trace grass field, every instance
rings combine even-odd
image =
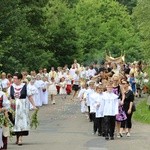
[[[136,110],[133,115],[134,120],[136,120],[136,121],[148,124],[150,124],[150,111],[149,107],[146,103],[146,100],[143,100],[137,104],[136,109]]]

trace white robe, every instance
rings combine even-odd
[[[110,92],[104,92],[103,98],[104,102],[102,107],[104,108],[103,115],[104,116],[114,116],[118,114],[119,112],[118,108],[119,106],[119,102],[118,95],[114,94],[113,92],[109,93]]]
[[[103,117],[103,113],[104,107],[103,109],[104,104],[103,104],[104,102],[103,97],[103,93],[101,94],[97,93],[95,96],[95,100],[96,114],[96,118],[97,118]]]
[[[85,95],[86,91],[85,87],[84,89],[83,87],[79,92],[78,97],[81,103],[81,111],[82,113],[87,112],[86,99]]]
[[[90,106],[90,96],[93,92],[94,94],[94,89],[88,88],[86,92],[86,102],[87,106]]]
[[[44,86],[44,82],[41,80],[36,80],[34,84],[38,90],[38,94],[39,96],[37,100],[36,101],[37,106],[42,106],[43,94],[43,90],[42,90]]]

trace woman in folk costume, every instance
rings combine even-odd
[[[47,77],[43,77],[44,85],[42,91],[43,89],[43,99],[42,103],[45,105],[48,104],[48,88],[49,84],[48,79]]]
[[[8,116],[7,112],[10,107],[10,102],[7,98],[4,92],[0,91],[0,116],[1,118],[4,114],[6,118],[7,116],[8,118]],[[0,125],[0,150],[8,149],[7,148],[7,136],[9,135],[5,135],[4,131],[3,130],[3,125]]]
[[[22,74],[18,73],[15,73],[13,76],[13,83],[9,89],[8,88],[8,93],[10,100],[11,103],[15,104],[15,111],[14,124],[13,131],[16,136],[16,144],[21,145],[22,145],[22,136],[28,135],[29,133],[30,126],[29,111],[29,100],[33,106],[33,109],[36,109],[36,107],[34,103],[33,99],[31,95],[30,90],[27,89],[27,85],[26,84],[21,82],[22,78]]]
[[[57,91],[55,79],[54,80],[53,76],[49,82],[49,85],[48,92],[50,96],[52,104],[55,104],[55,101],[54,96],[57,95]]]
[[[43,100],[43,91],[44,83],[41,79],[40,75],[38,75],[37,74],[36,79],[34,84],[38,90],[38,93],[39,97],[36,101],[36,103],[38,106],[42,106]]]
[[[112,90],[113,90],[112,82],[110,81],[109,80],[106,86],[107,91],[105,92],[104,93],[103,98],[104,102],[102,107],[104,108],[103,114],[104,118],[105,134],[105,139],[108,140],[109,140],[109,135],[111,140],[114,140],[114,135],[115,125],[116,117],[115,117],[118,113],[119,112],[118,108],[119,106],[119,102],[118,95],[114,94]]]
[[[62,95],[62,99],[66,98],[66,93],[67,95],[66,88],[67,85],[64,77],[62,77],[60,83],[59,82],[60,88],[60,95]]]
[[[34,84],[35,82],[35,80],[31,79],[31,80],[28,85],[27,87],[29,91],[30,90],[33,100],[35,104],[35,106],[38,106],[37,101],[37,100],[39,97],[38,90]],[[33,106],[30,102],[30,110],[34,109],[33,108]]]

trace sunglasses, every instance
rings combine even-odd
[[[126,83],[120,83],[124,85],[124,84],[128,84]]]

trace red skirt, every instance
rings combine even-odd
[[[69,94],[70,94],[72,90],[72,86],[71,85],[67,85],[66,90],[68,95]]]
[[[59,95],[60,87],[60,86],[56,85],[57,92]]]

